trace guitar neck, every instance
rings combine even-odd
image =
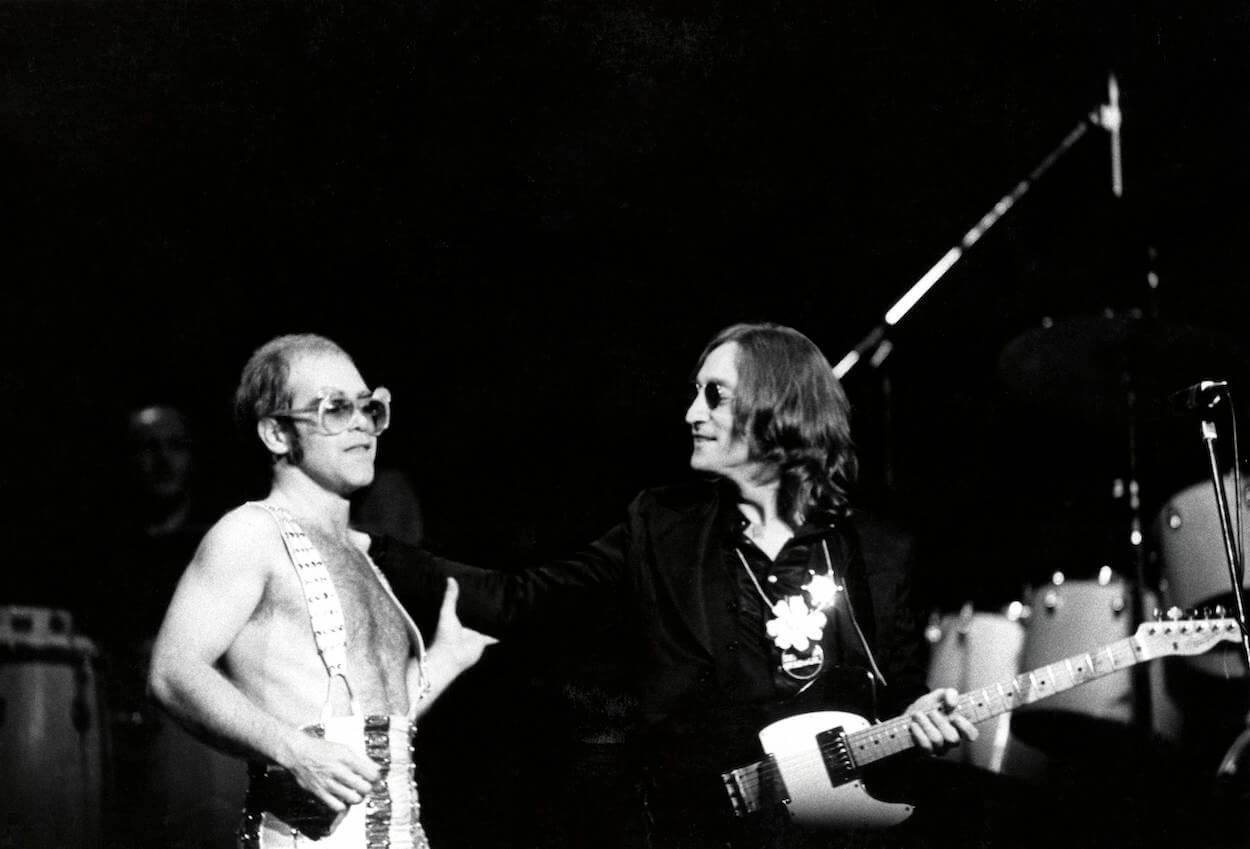
[[[1072,688],[1135,665],[1152,657],[1144,650],[1136,635],[1112,643],[1096,651],[1072,656],[987,687],[960,695],[954,711],[975,724],[1019,707],[1037,702]],[[903,752],[917,745],[910,732],[910,716],[900,716],[847,735],[847,741],[856,765],[861,767],[886,757]]]

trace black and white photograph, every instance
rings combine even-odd
[[[1250,251],[1250,6],[1232,2],[973,0],[954,3],[584,0],[0,0],[0,200],[4,213],[1,385],[21,408],[7,425],[0,602],[0,849],[1157,849],[1250,847],[1250,648],[1244,556],[1250,512]]]

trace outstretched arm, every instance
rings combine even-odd
[[[261,604],[273,562],[285,562],[285,554],[271,519],[256,509],[239,509],[229,514],[210,530],[180,580],[154,646],[148,686],[156,700],[193,733],[216,747],[237,755],[263,759],[287,768],[301,786],[337,812],[361,800],[380,773],[375,763],[347,747],[313,737],[261,709],[221,672],[217,665]]]

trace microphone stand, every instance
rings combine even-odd
[[[1238,555],[1238,548],[1232,536],[1232,521],[1227,495],[1222,480],[1215,448],[1217,433],[1213,417],[1204,412],[1201,422],[1202,437],[1206,447],[1217,506],[1217,511],[1226,558],[1236,616],[1241,629],[1241,643],[1247,662],[1247,669],[1250,670],[1250,632],[1248,628],[1242,588],[1243,565]],[[1234,493],[1240,502],[1241,493]]]
[[[1119,86],[1113,73],[1108,76],[1108,101],[1086,115],[1034,169],[980,218],[978,222],[925,273],[886,313],[882,322],[870,332],[834,366],[834,375],[841,380],[858,362],[868,356],[873,367],[878,367],[889,353],[886,335],[889,328],[897,324],[959,259],[1031,189],[1034,183],[1050,169],[1061,156],[1086,134],[1090,125],[1099,126],[1109,133],[1111,141],[1111,170],[1113,194],[1118,198],[1123,194],[1120,133],[1122,118],[1119,103]]]
[[[980,218],[978,222],[925,273],[886,313],[882,322],[870,332],[833,367],[836,378],[842,379],[858,362],[867,357],[874,367],[879,366],[889,354],[887,331],[902,319],[956,262],[1030,190],[1035,182],[1049,170],[1061,156],[1086,134],[1091,124],[1103,126],[1103,109],[1091,113],[1071,130],[1053,150],[1048,153],[1034,169]]]
[[[1244,565],[1239,556],[1239,547],[1235,545],[1232,536],[1232,520],[1226,491],[1223,485],[1215,449],[1217,433],[1213,419],[1208,412],[1204,412],[1201,422],[1202,437],[1206,446],[1217,507],[1217,511],[1229,574],[1236,615],[1241,631],[1241,643],[1247,662],[1247,669],[1250,670],[1250,633],[1248,629],[1242,587]],[[1250,745],[1250,715],[1246,716],[1247,729],[1242,731],[1224,755],[1216,772],[1217,779],[1222,778],[1231,779],[1237,775],[1242,752]],[[1240,511],[1241,492],[1235,492]]]

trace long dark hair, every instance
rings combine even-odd
[[[699,368],[714,349],[731,342],[738,345],[736,361],[738,384],[734,391],[734,436],[747,438],[751,458],[777,470],[779,476],[778,509],[781,517],[795,528],[818,511],[840,516],[847,512],[847,490],[855,475],[856,465],[850,433],[850,405],[826,357],[808,337],[789,327],[768,323],[739,323],[723,329],[707,344],[697,363]]]

